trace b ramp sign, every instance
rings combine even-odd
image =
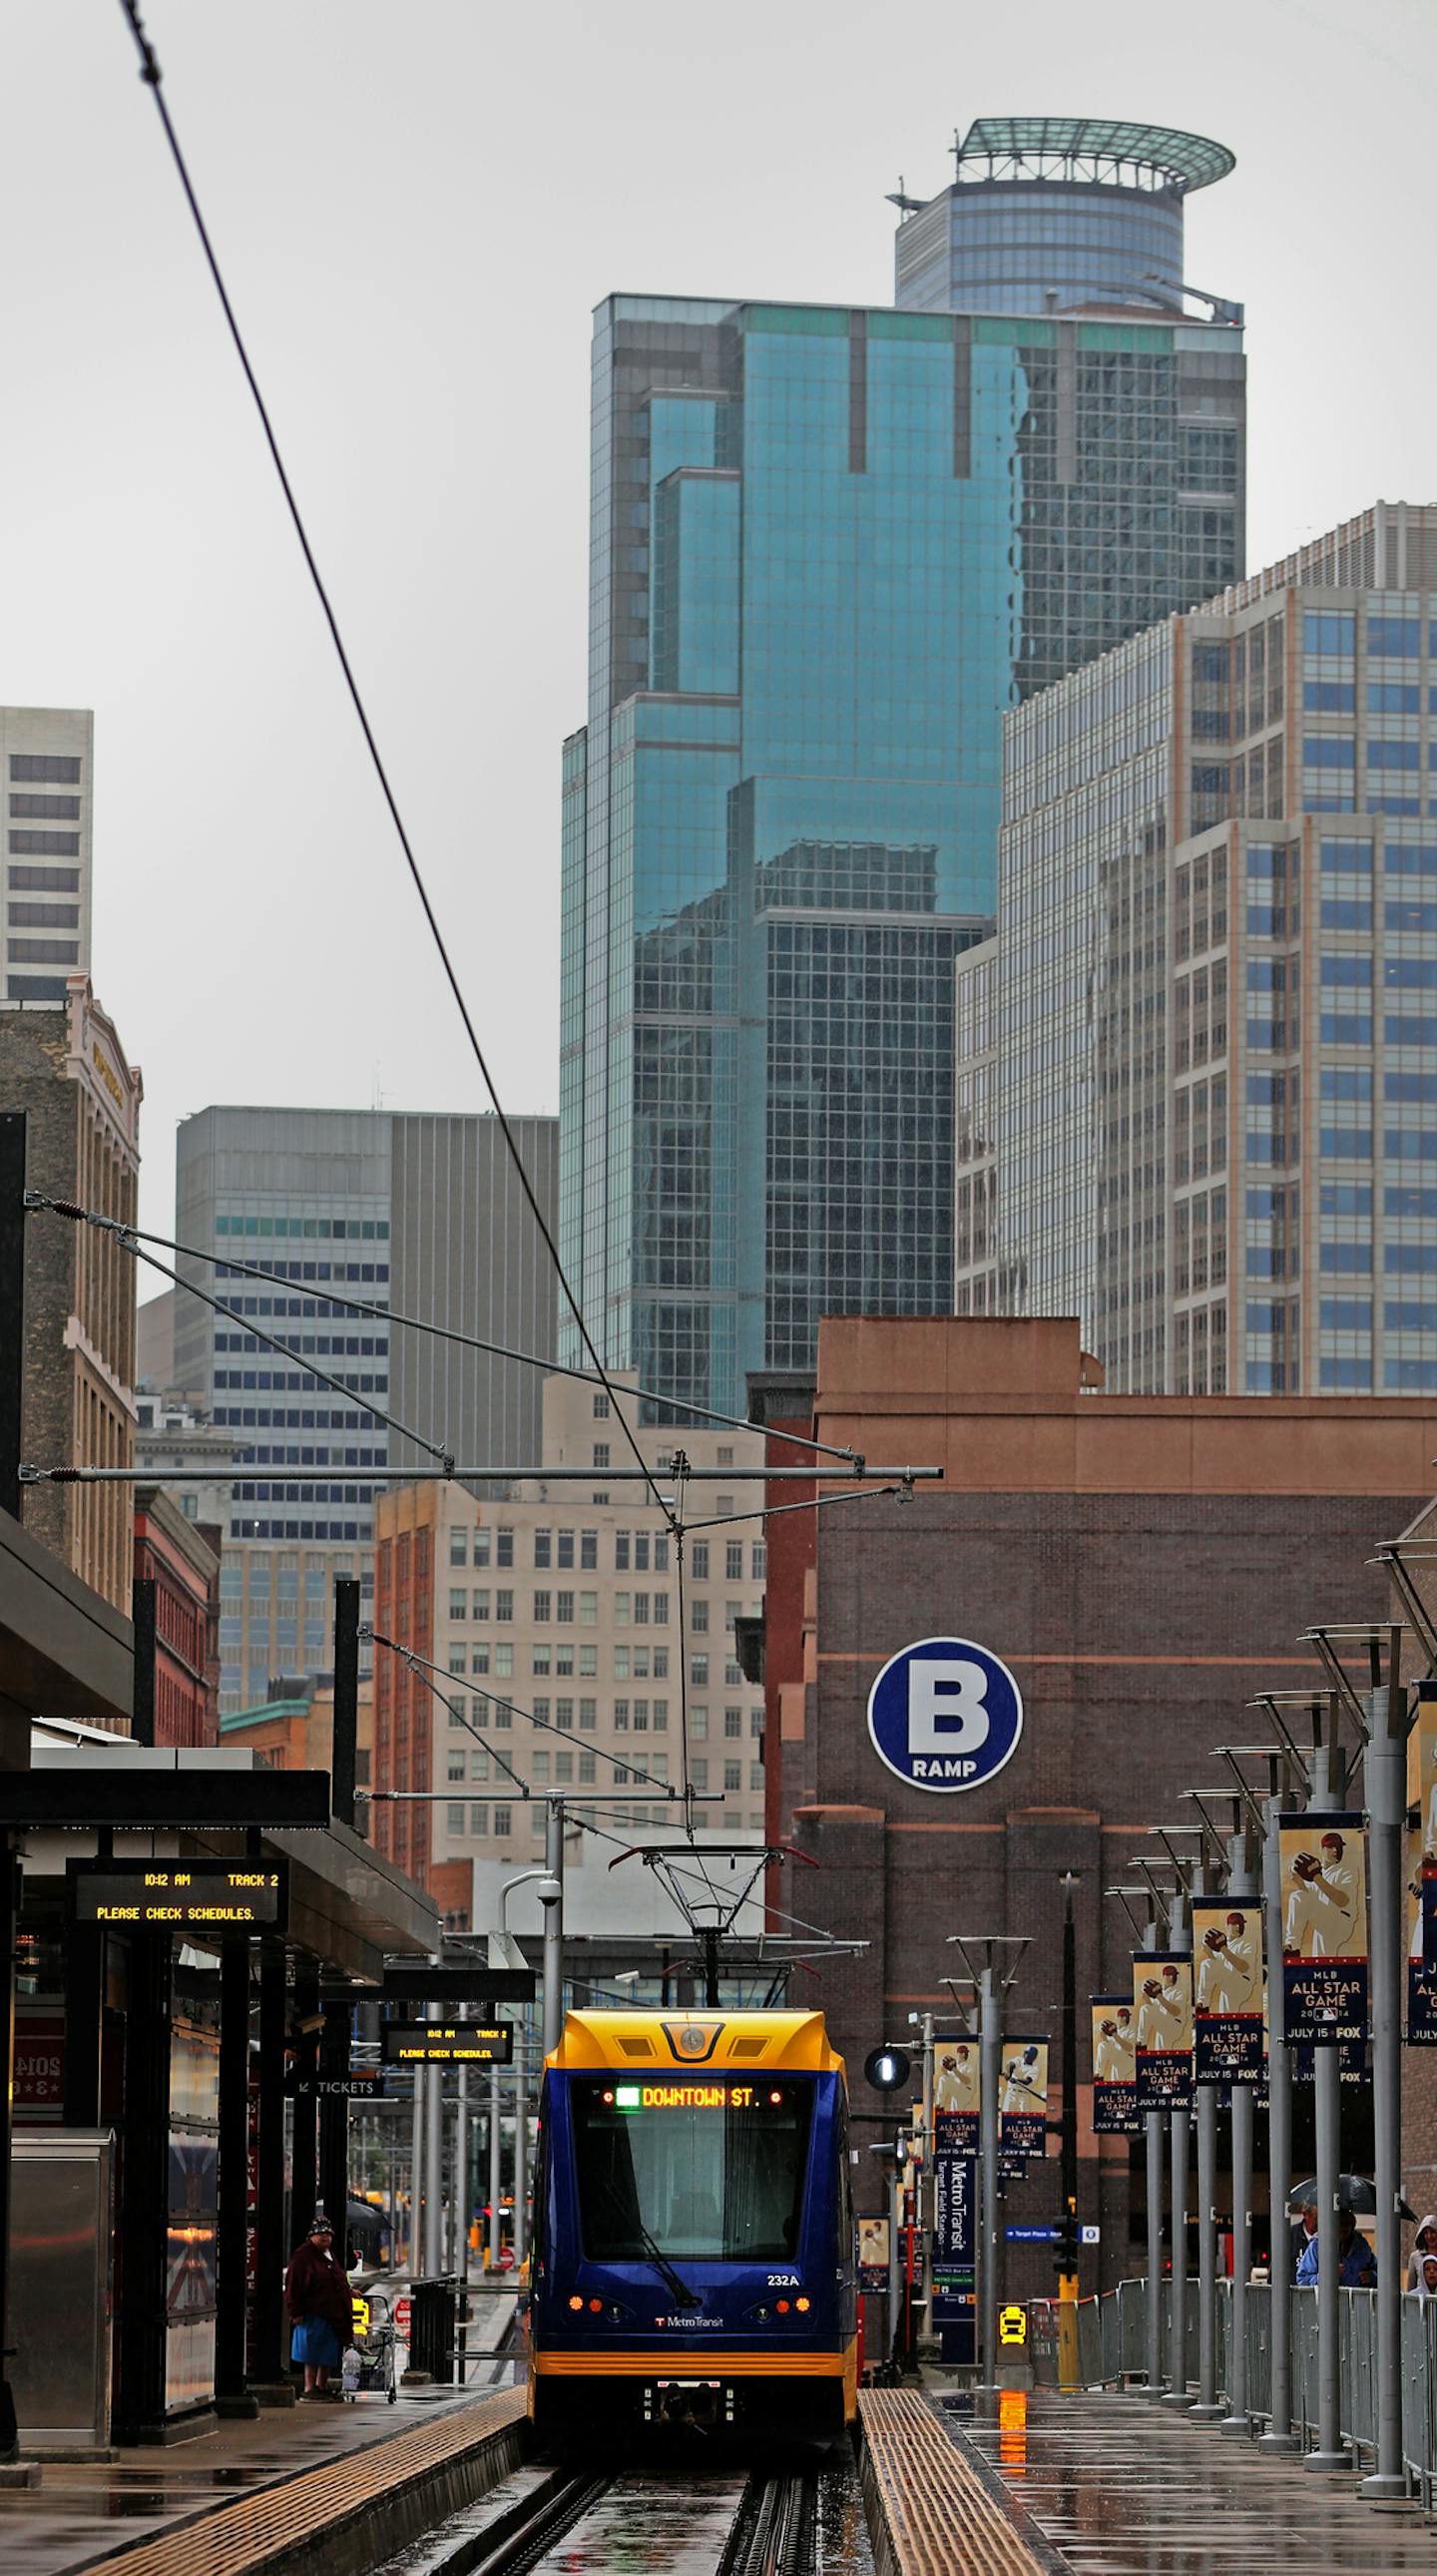
[[[1017,1682],[1008,1667],[990,1650],[967,1639],[918,1640],[893,1655],[873,1683],[868,1706],[869,1734],[877,1752],[888,1769],[914,1788],[943,1793],[967,1791],[984,1785],[1003,1769],[1017,1748],[1023,1728],[1023,1704]]]

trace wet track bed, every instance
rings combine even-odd
[[[527,2466],[397,2555],[376,2563],[371,2576],[561,2576],[713,2576],[874,2576],[857,2478],[846,2452],[821,2465],[792,2472],[696,2467],[682,2459],[641,2474],[606,2477],[595,2470]]]

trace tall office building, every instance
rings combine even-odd
[[[1437,1387],[1437,508],[1379,505],[1189,615],[1172,617],[1031,701],[1008,719],[998,933],[960,968],[958,1229],[958,1311],[1076,1315],[1112,1389],[1138,1393],[1430,1392]]]
[[[495,1920],[501,1880],[543,1852],[544,1794],[592,1795],[605,1833],[676,1823],[666,1789],[688,1786],[721,1802],[696,1809],[695,1825],[720,1838],[761,1838],[764,1821],[764,1705],[741,1671],[736,1624],[761,1612],[767,1557],[761,1522],[731,1520],[760,1503],[761,1434],[685,1426],[682,1446],[692,1465],[733,1480],[696,1488],[695,1518],[726,1521],[689,1538],[682,1596],[671,1536],[642,1483],[609,1481],[631,1454],[607,1392],[559,1376],[544,1381],[542,1447],[535,1474],[501,1500],[478,1502],[456,1485],[434,1482],[388,1490],[378,1502],[375,1627],[410,1644],[447,1678],[410,1671],[394,1653],[380,1652],[375,1667],[375,1785],[400,1795],[375,1807],[374,1843],[475,1926]],[[633,1887],[607,1876],[612,1846],[575,1834],[568,1862],[589,1865],[581,1908],[588,1927],[633,1921]],[[662,1474],[671,1463],[676,1434],[643,1424],[626,1387],[617,1397],[647,1463]],[[604,1808],[605,1790],[641,1797],[647,1785],[655,1803]],[[564,1469],[568,1482],[546,1481],[544,1470]]]
[[[589,718],[565,747],[560,1212],[564,1261],[610,1358],[666,1394],[738,1409],[747,1371],[810,1366],[821,1312],[945,1312],[952,1301],[953,966],[994,912],[1003,710],[1096,651],[1235,577],[1243,550],[1243,355],[1235,318],[1185,319],[1180,270],[1183,195],[1231,165],[1219,146],[1145,131],[1066,124],[1059,153],[973,180],[965,157],[937,216],[904,199],[898,311],[614,296],[598,308],[594,351]],[[969,278],[907,256],[935,227],[954,241],[971,216],[974,240],[997,241],[1014,215],[1052,258],[1009,278],[995,249]]]
[[[215,1261],[180,1259],[181,1274],[220,1297],[223,1315],[182,1293],[174,1308],[173,1373],[235,1455],[222,1574],[221,1711],[230,1712],[267,1700],[272,1676],[316,1673],[329,1665],[333,1580],[343,1574],[371,1583],[375,1485],[335,1479],[334,1472],[432,1464],[428,1453],[377,1421],[360,1398],[452,1454],[461,1469],[519,1472],[539,1456],[541,1372],[389,1325],[390,1307],[439,1327],[551,1358],[555,1332],[554,1274],[494,1118],[228,1107],[209,1109],[181,1123],[177,1149],[177,1238]],[[553,1119],[519,1118],[511,1123],[538,1200],[553,1223],[557,1130]],[[350,1313],[329,1291],[386,1310],[377,1318]],[[266,1469],[314,1469],[313,1481],[277,1483]],[[253,1329],[257,1323],[297,1354],[285,1361]],[[309,1359],[341,1384],[339,1394],[303,1364]],[[245,1262],[272,1274],[264,1283],[244,1277]]]
[[[90,971],[93,718],[88,711],[0,707],[0,757],[7,797],[3,963],[0,992],[6,1004],[65,1005],[68,975]]]

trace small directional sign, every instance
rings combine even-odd
[[[383,2099],[386,2092],[383,2070],[377,2067],[353,2067],[338,2075],[329,2075],[292,2069],[286,2071],[284,2090],[287,2098],[316,2100],[339,2098],[362,2100]]]

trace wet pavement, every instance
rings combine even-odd
[[[1321,2478],[1138,2397],[1095,2394],[1066,2397],[1045,2390],[1004,2392],[998,2401],[932,2392],[941,2418],[967,2436],[1071,2576],[1279,2576],[1334,2576],[1334,2570],[1404,2576],[1411,2570],[1437,2571],[1437,2526],[1414,2507],[1373,2507],[1356,2494],[1356,2480]]]
[[[208,2435],[162,2448],[125,2449],[111,2462],[44,2462],[38,2488],[0,2489],[0,2576],[57,2576],[252,2492],[431,2421],[436,2411],[469,2405],[485,2388],[403,2390],[392,2407],[380,2396],[362,2396],[354,2403],[267,2410],[255,2420],[222,2423]]]

